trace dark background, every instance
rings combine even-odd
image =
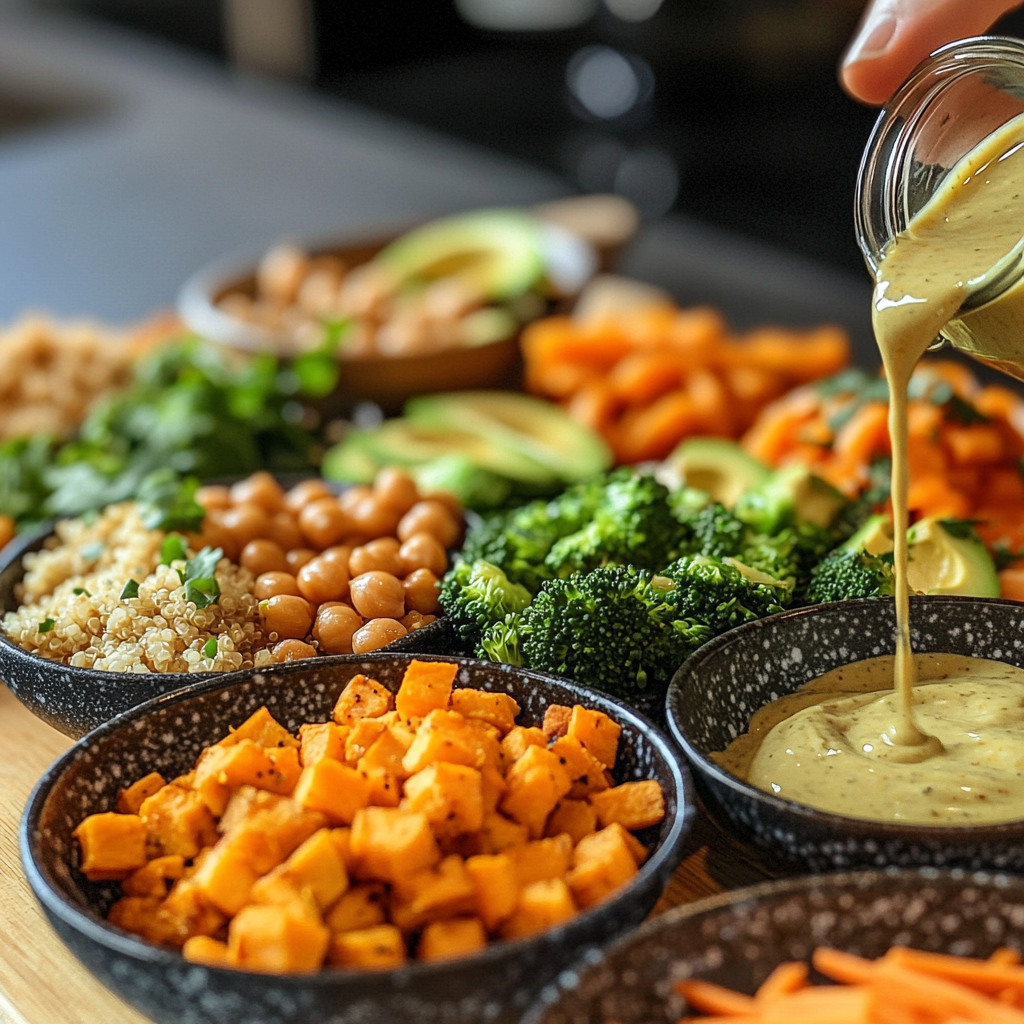
[[[653,16],[635,23],[621,19],[605,1],[581,27],[549,32],[500,32],[473,27],[459,15],[454,0],[314,0],[311,87],[559,172],[571,188],[587,191],[618,191],[632,199],[652,219],[672,209],[859,274],[865,272],[852,233],[853,190],[860,155],[876,114],[846,97],[837,84],[836,66],[861,13],[862,0],[665,0]],[[72,7],[93,17],[125,25],[226,60],[225,33],[217,0],[39,0],[46,7]],[[566,70],[593,53],[628,63],[641,89],[637,102],[619,116],[597,117],[571,94]],[[999,22],[996,31],[1024,35],[1024,14],[1013,14]]]

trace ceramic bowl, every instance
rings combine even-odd
[[[716,765],[708,756],[746,731],[753,712],[826,672],[849,663],[894,652],[895,611],[892,600],[870,599],[797,609],[741,626],[703,646],[677,671],[667,694],[667,717],[670,730],[692,766],[698,790],[710,812],[741,839],[759,847],[784,864],[818,871],[854,867],[930,865],[1024,871],[1024,807],[1021,821],[985,826],[928,826],[866,821],[825,812],[765,793]],[[912,646],[919,652],[945,652],[991,659],[1024,667],[1024,605],[1012,601],[931,595],[911,599]]]
[[[673,982],[696,977],[750,993],[784,960],[807,960],[816,946],[825,945],[866,957],[878,957],[894,944],[971,957],[988,957],[998,946],[1024,947],[1024,880],[1010,876],[921,869],[917,871],[886,870],[804,877],[759,885],[672,909],[601,953],[586,958],[547,989],[522,1024],[649,1024],[679,1020],[686,1009],[683,999],[672,991]]]
[[[42,720],[64,734],[77,739],[101,724],[151,699],[193,684],[207,677],[223,678],[224,673],[154,673],[138,674],[67,666],[26,651],[10,640],[0,628],[0,679],[20,701]],[[19,538],[5,547],[0,555],[0,617],[19,606],[14,589],[24,576],[23,554],[40,550],[52,532],[52,525],[38,533]],[[386,650],[413,653],[446,653],[453,649],[454,634],[442,619],[388,644]]]
[[[666,797],[665,822],[639,835],[652,852],[637,876],[613,898],[545,934],[492,946],[474,957],[438,964],[414,964],[393,972],[373,973],[327,969],[314,976],[271,976],[189,965],[176,951],[155,947],[104,922],[103,914],[117,895],[115,883],[90,884],[76,871],[77,851],[71,832],[87,814],[112,809],[119,787],[155,769],[170,778],[188,770],[200,751],[265,703],[289,730],[306,721],[328,721],[338,695],[351,676],[363,671],[396,691],[411,657],[398,654],[365,657],[339,656],[283,665],[273,672],[248,671],[205,681],[157,699],[97,729],[68,751],[42,778],[28,802],[21,828],[22,859],[27,878],[53,927],[78,958],[120,997],[157,1021],[178,1024],[278,1024],[360,1024],[407,1021],[423,1024],[514,1024],[531,999],[582,950],[597,947],[643,919],[656,902],[681,856],[683,840],[694,806],[687,774],[666,738],[634,712],[611,699],[566,682],[506,666],[461,659],[457,685],[509,692],[522,707],[519,723],[539,724],[549,703],[582,704],[608,713],[622,726],[616,780],[659,779]]]

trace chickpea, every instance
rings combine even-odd
[[[457,495],[449,491],[443,490],[434,490],[420,494],[422,499],[435,501],[445,506],[457,522],[462,522],[464,514],[464,509],[460,500]]]
[[[232,534],[241,547],[245,546],[249,541],[268,536],[271,526],[269,518],[266,513],[260,506],[249,503],[242,503],[224,511],[221,515],[221,523],[226,531]]]
[[[288,566],[284,552],[280,546],[272,540],[262,539],[257,539],[249,542],[241,551],[240,560],[241,565],[249,570],[256,576],[271,572],[287,572]]]
[[[386,467],[378,472],[373,486],[374,492],[381,503],[404,515],[420,498],[416,484],[410,475],[397,467]]]
[[[349,562],[349,571],[353,577],[371,571],[382,571],[397,576],[403,575],[399,555],[399,541],[393,537],[381,537],[353,550]]]
[[[221,485],[207,485],[198,488],[195,494],[195,501],[207,511],[215,510],[225,510],[233,504],[229,488]]]
[[[272,650],[271,657],[272,662],[281,663],[297,660],[316,657],[318,652],[315,647],[299,639],[287,639],[278,643]]]
[[[407,613],[400,621],[410,633],[425,626],[436,620],[437,616],[430,614],[422,614],[414,610]]]
[[[394,534],[399,518],[398,512],[382,503],[376,496],[372,494],[347,509],[352,524],[353,532],[368,539],[377,538]]]
[[[254,596],[261,601],[279,595],[301,596],[295,577],[290,572],[276,571],[271,571],[259,575],[256,579],[253,590]]]
[[[320,550],[335,544],[353,530],[353,524],[351,518],[339,505],[338,501],[332,497],[324,497],[315,500],[304,506],[299,515],[299,527],[310,544]]]
[[[392,618],[382,617],[372,619],[354,633],[352,637],[352,650],[354,654],[362,654],[381,648],[407,634],[408,630],[401,622]]]
[[[274,541],[286,552],[296,548],[304,547],[305,539],[298,525],[296,518],[289,511],[279,511],[271,517],[271,526],[270,539]]]
[[[306,505],[320,498],[333,496],[330,486],[322,480],[317,479],[303,480],[290,489],[284,497],[284,504],[287,509],[297,514]]]
[[[363,627],[365,621],[354,609],[347,605],[339,602],[321,606],[318,612],[314,632],[322,651],[331,654],[346,654],[352,652],[352,639],[355,632]]]
[[[265,631],[282,639],[302,639],[308,634],[314,618],[310,602],[299,596],[281,594],[259,602],[259,609],[263,617],[263,626]]]
[[[350,583],[350,597],[353,605],[360,614],[369,619],[379,617],[398,619],[405,614],[405,596],[402,582],[396,577],[388,573],[377,571],[372,571],[353,578]]]
[[[408,610],[423,614],[435,615],[439,607],[439,583],[437,575],[427,568],[421,568],[415,570],[407,576],[403,583],[405,598],[405,605]]]
[[[305,565],[312,560],[316,556],[317,552],[309,548],[296,548],[287,551],[285,557],[290,571],[294,576]]]
[[[229,491],[234,504],[249,503],[259,505],[270,516],[284,508],[284,491],[278,482],[269,472],[259,471],[233,485]]]
[[[224,555],[232,561],[237,561],[243,545],[234,533],[225,526],[223,520],[227,513],[221,510],[215,509],[205,514],[200,535],[193,547],[196,551],[205,546],[222,549]]]
[[[339,600],[347,595],[349,587],[348,549],[331,549],[313,559],[299,570],[296,576],[297,583],[300,593],[313,604],[318,605],[326,601]]]
[[[338,503],[345,511],[349,511],[362,501],[367,498],[373,497],[374,492],[371,488],[363,485],[355,485],[344,490],[338,497]]]
[[[447,553],[439,541],[431,533],[422,532],[411,535],[399,548],[399,557],[404,573],[408,575],[419,569],[428,569],[437,577],[443,575],[446,570],[448,561]]]
[[[447,549],[455,544],[461,533],[461,526],[443,504],[433,499],[418,502],[401,518],[397,528],[397,535],[403,542],[414,534],[422,532],[431,533]]]

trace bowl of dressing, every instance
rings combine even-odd
[[[943,595],[911,597],[910,624],[918,678],[913,690],[912,718],[921,732],[938,739],[911,754],[892,739],[903,712],[893,687],[895,608],[891,599],[867,599],[798,609],[741,626],[705,645],[678,670],[667,693],[667,722],[693,769],[698,791],[711,814],[744,841],[758,847],[782,865],[827,870],[852,867],[927,866],[1024,871],[1024,605],[1009,601]]]

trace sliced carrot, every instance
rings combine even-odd
[[[866,402],[837,432],[833,448],[837,457],[866,465],[880,454],[888,454],[890,449],[888,431],[888,405],[884,401]]]
[[[951,487],[944,476],[935,474],[912,479],[908,492],[908,506],[910,510],[922,516],[939,516],[945,518],[966,518],[971,512],[970,502],[962,494]]]
[[[633,404],[645,404],[680,386],[685,368],[677,354],[664,351],[638,351],[626,356],[608,373],[607,382],[610,390],[623,401]]]
[[[587,365],[561,360],[544,361],[535,361],[529,364],[526,373],[526,386],[531,392],[557,399],[566,398],[571,396],[594,381],[603,381],[596,368]]]
[[[760,1020],[767,1024],[871,1024],[872,993],[863,986],[812,986],[765,1003]]]
[[[1016,504],[1024,508],[1024,479],[1019,468],[1015,466],[1011,468],[994,468],[987,473],[984,482],[984,492],[986,501],[995,504]]]
[[[1024,602],[1024,566],[1012,566],[999,572],[1000,588],[1000,597],[1010,600]]]
[[[906,1005],[920,1007],[923,1012],[941,1006],[948,1015],[957,1014],[984,1024],[1024,1024],[1024,1012],[986,997],[956,982],[934,975],[926,975],[893,963],[882,962],[868,984],[876,987],[880,998],[896,1000]]]
[[[998,429],[988,424],[973,424],[966,426],[947,425],[943,433],[943,440],[955,462],[965,465],[989,465],[997,463],[1003,458],[1003,439]]]
[[[685,390],[692,402],[694,411],[699,419],[702,432],[717,436],[732,437],[736,433],[735,422],[728,393],[718,376],[708,371],[698,371],[689,375],[685,382]]]
[[[678,981],[674,986],[676,992],[684,997],[688,1004],[699,1010],[714,1014],[732,1014],[738,1016],[756,1017],[760,1009],[753,997],[745,995],[716,984],[696,979]]]
[[[918,950],[907,947],[893,947],[885,957],[885,962],[951,980],[986,993],[997,993],[1007,987],[1024,988],[1024,968],[1017,963],[1001,963],[990,959],[983,960]]]
[[[616,451],[624,462],[630,463],[666,457],[681,439],[698,431],[701,422],[691,396],[685,391],[675,391],[663,396],[646,408],[634,409],[627,412],[620,422]]]
[[[958,396],[965,399],[972,399],[980,390],[977,380],[972,371],[964,364],[950,360],[938,360],[932,359],[923,365],[926,373],[949,384]]]
[[[809,971],[807,964],[802,961],[787,961],[780,964],[765,980],[756,990],[754,998],[759,1002],[766,1002],[802,989],[806,984]]]
[[[994,385],[982,388],[973,398],[973,403],[976,409],[984,415],[993,419],[1000,419],[1012,422],[1015,417],[1024,415],[1024,401],[1018,393],[1006,387]]]
[[[817,947],[812,956],[812,964],[816,970],[824,976],[843,983],[856,984],[867,982],[874,974],[876,966],[872,961],[849,953],[827,947]]]
[[[591,429],[603,435],[607,432],[622,407],[622,403],[613,392],[607,381],[597,378],[579,390],[568,402],[567,409],[573,418]]]
[[[1019,951],[1008,947],[1000,947],[991,954],[987,960],[991,963],[995,963],[1007,965],[1019,965],[1023,961]]]

